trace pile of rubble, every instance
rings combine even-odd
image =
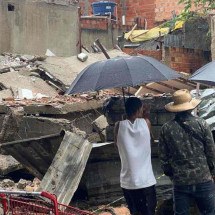
[[[21,179],[16,183],[8,179],[0,180],[0,187],[6,189],[33,191],[38,190],[45,190],[56,194],[61,203],[69,204],[72,197],[81,194],[81,198],[90,204],[95,205],[111,202],[123,196],[119,184],[120,159],[117,151],[113,144],[113,132],[115,123],[124,118],[124,99],[116,97],[104,101],[112,95],[116,95],[116,91],[107,90],[97,93],[68,96],[64,94],[73,80],[80,71],[90,64],[105,58],[102,53],[89,54],[87,61],[83,62],[79,61],[76,56],[66,58],[58,57],[46,57],[23,55],[19,55],[4,53],[0,58],[0,144],[0,160],[4,159],[0,168],[0,175],[7,179],[8,173],[25,169],[36,179],[32,181]],[[163,111],[164,104],[170,101],[170,97],[146,98],[145,102],[151,105],[151,119],[155,139],[159,134],[160,126],[174,116]],[[153,164],[156,168],[156,178],[162,175],[157,156],[157,145],[153,145],[152,149],[153,159]],[[157,186],[165,187],[159,195],[163,195],[170,183],[167,177],[162,177]],[[108,53],[112,57],[125,54],[114,50]],[[20,111],[22,115],[10,114],[10,110],[14,112]],[[121,206],[118,213],[123,214]]]
[[[24,190],[28,192],[33,192],[37,190],[38,190],[38,189],[40,185],[40,180],[38,178],[34,178],[34,180],[33,181],[22,179],[20,179],[16,184],[13,180],[9,179],[4,179],[0,181],[0,188],[6,190],[13,191],[13,190],[15,191]]]
[[[38,69],[40,62],[45,60],[47,58],[38,56],[20,55],[8,54],[6,53],[0,56],[0,100],[11,100],[15,98],[18,99],[28,99],[46,97],[55,96],[59,94],[49,86],[41,77]]]
[[[27,99],[39,99],[48,97],[51,98],[55,97],[59,95],[63,95],[67,90],[71,83],[76,77],[79,72],[87,66],[96,61],[105,59],[105,56],[101,53],[90,53],[86,62],[82,62],[78,60],[76,56],[68,57],[58,57],[54,56],[50,57],[46,56],[35,56],[5,53],[0,56],[0,100],[11,100],[16,99],[20,100]],[[124,55],[124,53],[116,50],[109,51],[109,56],[114,57]],[[88,95],[86,94],[81,97],[94,99],[94,95]]]

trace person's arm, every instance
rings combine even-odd
[[[170,162],[169,150],[168,149],[165,138],[163,129],[162,127],[159,139],[159,145],[158,143],[159,149],[159,155],[161,163],[161,167],[163,170],[164,174],[170,177],[174,176],[173,175],[172,168]]]
[[[115,123],[114,132],[114,142],[116,146],[117,143],[117,139],[119,127],[119,122],[117,122]]]
[[[205,142],[204,149],[207,160],[208,166],[213,177],[215,180],[215,145],[212,133],[210,129],[208,124],[204,121],[203,120],[204,132],[205,130],[204,136]]]
[[[142,118],[144,118],[148,126],[150,133],[152,141],[153,143],[154,141],[154,136],[153,136],[151,123],[149,119],[150,117],[150,107],[146,105],[143,105],[142,112]]]
[[[154,137],[152,132],[152,128],[150,120],[148,118],[144,118],[146,122],[149,129],[152,141],[153,142],[154,141]]]

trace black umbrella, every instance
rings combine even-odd
[[[202,67],[195,72],[189,79],[189,80],[197,82],[204,84],[215,86],[215,61],[211,62]]]
[[[93,91],[98,91],[104,89],[123,87],[135,86],[151,82],[157,82],[169,80],[178,78],[181,76],[170,68],[153,58],[145,56],[126,56],[122,57],[118,57],[97,62],[92,64],[83,70],[76,78],[71,85],[67,93],[68,94],[80,93],[84,92]]]

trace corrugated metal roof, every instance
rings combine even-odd
[[[198,115],[206,120],[214,134],[215,136],[215,89],[213,88],[209,88],[211,89],[200,90],[198,93],[198,97],[197,95],[197,91],[196,90],[192,92],[193,96],[197,96],[197,97],[202,100],[198,107]]]
[[[183,47],[183,45],[184,35],[182,34],[176,34],[178,35],[173,34],[169,34],[165,36],[164,39],[164,46],[167,47]]]

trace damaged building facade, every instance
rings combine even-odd
[[[27,1],[23,0],[18,3],[14,1],[0,1],[2,11],[7,13],[4,18],[10,16],[10,24],[4,27],[9,33],[10,42],[0,46],[2,51],[23,52],[30,54],[43,54],[48,48],[59,56],[75,55],[71,57],[53,57],[41,58],[37,56],[12,54],[4,53],[0,58],[3,63],[0,66],[0,128],[2,132],[0,136],[3,143],[0,147],[2,151],[1,157],[9,166],[0,165],[0,175],[4,177],[11,173],[16,173],[23,169],[42,182],[37,185],[36,190],[45,190],[56,194],[61,203],[69,204],[72,197],[81,199],[93,205],[108,203],[117,199],[122,199],[122,194],[119,184],[120,161],[118,153],[113,144],[113,130],[115,122],[123,118],[124,114],[123,101],[116,97],[106,101],[112,94],[106,92],[79,95],[75,96],[62,96],[80,71],[90,64],[105,59],[103,53],[89,53],[86,61],[82,62],[77,59],[76,55],[80,40],[78,36],[72,32],[77,26],[78,22],[73,22],[76,26],[71,26],[67,29],[61,29],[59,38],[56,22],[67,28],[70,21],[66,18],[77,20],[78,12],[75,2],[71,1],[62,6],[62,1]],[[158,199],[168,199],[172,201],[170,180],[164,176],[160,166],[157,149],[157,142],[161,126],[175,115],[164,111],[164,104],[171,102],[171,93],[176,90],[185,88],[191,90],[195,89],[196,85],[184,78],[168,82],[154,83],[131,89],[134,95],[141,96],[144,103],[150,111],[150,117],[154,141],[152,143],[153,166],[158,183]],[[42,34],[46,39],[40,41],[44,50],[37,45],[36,49],[29,43],[22,51],[17,41],[28,41],[28,32],[19,33],[23,27],[19,26],[21,22],[29,24],[33,19],[38,27],[45,21],[39,19],[46,19],[46,28]],[[184,53],[184,38],[174,33],[162,41],[165,47],[166,57],[169,49],[169,62],[173,67],[179,65]],[[99,31],[95,29],[103,19],[106,27],[100,26],[104,39],[108,30],[109,36],[113,39],[112,28],[117,28],[116,23],[111,21],[107,18],[82,17],[82,28],[86,29],[85,38],[91,40],[88,30]],[[21,110],[22,118],[19,124],[19,130],[11,135],[1,135],[11,128],[8,123],[4,123],[8,116],[8,107],[13,110]],[[188,53],[192,56],[190,49],[196,49],[199,57],[204,57],[205,48],[186,47]],[[127,54],[114,50],[108,53],[110,57],[123,56]],[[30,11],[35,10],[36,12],[29,15],[29,20],[23,18],[24,10]],[[32,41],[34,45],[39,43],[36,36],[39,31],[33,31]],[[195,59],[198,63],[194,69],[206,62]],[[47,16],[41,18],[40,11],[46,12]],[[17,121],[11,118],[14,123],[14,129],[17,129]],[[13,38],[17,33],[20,37],[16,42]],[[192,72],[181,68],[174,68],[179,71]],[[155,49],[161,43],[156,41]],[[162,10],[157,8],[157,16]],[[108,46],[113,44],[111,39]],[[43,6],[42,10],[35,9],[39,8]],[[163,59],[162,52],[159,56]],[[132,4],[128,0],[126,4]],[[27,189],[24,185],[21,189]],[[62,19],[64,15],[68,17]],[[179,31],[179,35],[184,33]],[[115,96],[117,91],[113,91]],[[174,58],[170,57],[174,54]]]
[[[0,24],[1,28],[0,33],[0,52],[6,52],[37,55],[44,55],[48,49],[58,56],[70,56],[75,55],[79,52],[80,48],[79,21],[78,5],[73,1],[52,1],[40,0],[36,1],[30,0],[0,0]]]
[[[93,12],[92,3],[96,3],[100,0],[80,0],[79,3],[81,10],[81,18],[82,42],[84,46],[90,48],[90,44],[91,44],[99,37],[101,41],[108,50],[118,43],[117,37],[130,30],[137,24],[137,29],[150,29],[168,20],[172,19],[175,15],[179,15],[184,8],[184,4],[178,4],[178,0],[167,1],[165,0],[145,0],[147,1],[138,0],[134,2],[133,0],[116,0],[110,1],[116,3],[116,6],[112,15],[113,17],[95,14]]]
[[[19,55],[5,54],[1,56],[2,63],[0,69],[1,91],[1,104],[0,108],[1,130],[4,124],[5,117],[8,113],[8,107],[14,110],[21,110],[23,117],[20,123],[19,130],[15,135],[6,135],[14,139],[4,139],[1,149],[5,152],[2,156],[10,165],[6,167],[1,167],[1,175],[5,177],[9,174],[16,174],[26,168],[28,173],[41,180],[41,185],[36,188],[47,190],[56,193],[62,201],[67,204],[71,199],[74,193],[74,198],[81,198],[93,205],[104,203],[120,198],[122,194],[119,184],[120,161],[118,153],[113,144],[113,127],[116,120],[121,119],[124,114],[124,109],[120,108],[122,104],[117,103],[114,108],[108,104],[108,108],[103,108],[106,98],[111,96],[110,92],[103,91],[99,94],[85,94],[78,96],[74,96],[58,95],[64,92],[75,78],[78,73],[88,65],[99,60],[106,59],[102,53],[90,53],[86,62],[79,61],[76,56],[70,57],[55,57],[39,58],[27,55]],[[160,127],[163,123],[172,117],[167,114],[163,108],[164,104],[170,101],[171,97],[162,97],[163,93],[169,94],[175,90],[171,86],[166,83],[160,85],[153,83],[153,84],[141,87],[141,91],[133,87],[132,92],[137,92],[141,95],[149,95],[143,102],[150,106],[153,125],[153,131],[155,139],[158,138]],[[162,176],[157,153],[157,144],[153,142],[153,164],[155,169],[156,177]],[[162,193],[167,191],[166,199],[170,194],[170,181],[165,177],[161,177],[159,183],[160,197]],[[174,87],[194,89],[195,85],[190,84],[188,85],[184,84],[185,79],[170,82]],[[107,51],[111,57],[120,56],[125,56],[126,54],[117,50]],[[73,151],[78,156],[84,159],[71,158],[70,155],[63,150],[67,147],[72,147],[67,151]],[[68,190],[68,195],[63,199],[59,193],[60,188]],[[70,177],[67,170],[75,168],[77,177]],[[69,166],[60,166],[58,162],[67,164],[66,159],[70,159],[73,163]],[[62,184],[57,181],[65,177],[68,179],[67,183]],[[158,95],[157,99],[149,96],[154,94]],[[78,141],[72,142],[71,138],[78,139]],[[72,183],[74,185],[73,189],[68,185]],[[117,90],[112,94],[117,96]],[[68,140],[74,147],[68,145]],[[81,151],[75,151],[78,147]],[[61,171],[63,167],[65,172]],[[57,174],[60,178],[54,176]],[[8,64],[4,65],[7,60]],[[61,157],[62,154],[66,155]]]
[[[132,42],[129,40],[123,40],[122,45],[121,45],[124,52],[133,55],[141,54],[153,57],[163,62],[173,69],[180,72],[184,72],[190,74],[194,73],[198,69],[202,66],[211,61],[211,46],[210,21],[209,17],[202,17],[197,15],[183,22],[180,22],[184,24],[179,28],[174,30],[174,25],[177,25],[177,21],[168,22],[165,24],[170,28],[168,32],[160,36],[158,35],[153,38],[143,38],[143,42],[140,38],[136,37],[137,42]],[[169,27],[170,23],[173,27]],[[153,36],[153,28],[151,31]],[[154,27],[154,32],[156,29]],[[192,39],[195,37],[195,40]]]

